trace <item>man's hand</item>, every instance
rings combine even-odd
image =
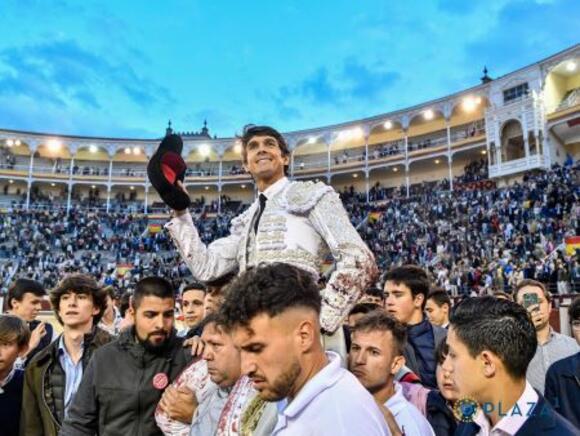
[[[198,406],[197,399],[194,393],[190,390],[184,387],[177,388],[170,386],[164,392],[161,398],[159,405],[164,412],[172,419],[187,424],[191,424],[194,413]]]
[[[178,180],[176,183],[176,184],[185,194],[189,195],[186,188],[185,187],[182,182]],[[174,215],[177,217],[183,215],[189,211],[186,209],[180,211],[174,210]]]
[[[37,326],[31,333],[31,334],[29,342],[28,352],[27,354],[34,350],[39,344],[41,340],[46,334],[46,327],[44,322],[40,322]]]
[[[533,305],[527,308],[527,309],[530,315],[531,319],[533,323],[536,327],[544,323],[544,318],[541,312],[539,305]]]
[[[203,353],[205,346],[205,344],[202,339],[198,336],[194,336],[188,339],[186,339],[183,343],[183,347],[187,347],[191,346],[191,355],[194,357],[201,357]]]

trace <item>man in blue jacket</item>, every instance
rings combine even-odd
[[[559,413],[580,429],[580,352],[568,357],[560,360],[551,365],[547,373],[545,387],[545,395],[546,399],[554,408]],[[580,344],[580,297],[577,296],[569,308],[569,317],[571,325],[576,341]]]
[[[461,422],[455,434],[461,436],[484,434],[507,434],[516,436],[539,435],[554,436],[577,435],[578,431],[572,424],[556,412],[540,393],[534,389],[526,379],[527,367],[535,353],[537,342],[535,329],[526,310],[516,303],[491,297],[470,298],[458,305],[451,318],[447,341],[449,352],[442,367],[451,373],[461,397],[456,404],[456,411],[461,414]]]

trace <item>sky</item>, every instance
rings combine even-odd
[[[240,132],[245,124],[269,124],[285,132],[329,125],[402,109],[479,84],[484,64],[494,78],[549,56],[580,42],[580,1],[576,0],[389,0],[243,1],[159,0],[0,0],[0,128],[77,135],[108,137],[154,138],[162,137],[169,118],[177,131],[199,130],[206,118],[211,134],[228,138]]]

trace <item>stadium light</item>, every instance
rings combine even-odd
[[[141,149],[138,147],[133,147],[133,154],[138,155],[141,153]]]
[[[394,167],[393,170],[393,172],[398,172],[398,168],[396,167]]]
[[[245,183],[244,185],[243,183],[241,186],[242,189],[245,189],[246,187]]]
[[[242,153],[242,145],[240,143],[236,143],[233,149],[235,153],[240,154]]]
[[[127,148],[124,149],[124,153],[127,155],[131,154],[131,149],[127,147]]]
[[[486,155],[487,154],[487,150],[482,150],[481,153],[482,155]]]
[[[60,151],[62,144],[59,140],[55,139],[51,139],[53,140],[49,140],[47,144],[50,151],[52,152],[56,152]]]
[[[94,189],[97,187],[95,185],[91,185],[91,188]]]
[[[55,187],[56,186],[55,183],[51,183],[51,185],[50,183],[51,187]]]
[[[134,186],[130,186],[130,190],[135,190],[135,187]]]
[[[354,173],[353,176],[353,178],[358,178],[358,174],[356,173]]]
[[[198,150],[200,154],[204,157],[208,157],[210,155],[211,151],[210,147],[206,144],[203,144],[199,146]]]
[[[435,159],[434,162],[435,164],[439,164],[440,162],[440,160],[439,159]]]
[[[387,130],[391,129],[393,126],[392,121],[388,120],[384,123],[384,128]]]
[[[314,144],[316,142],[316,138],[314,137],[309,137],[307,143],[310,144]]]
[[[98,151],[98,147],[95,145],[90,145],[89,148],[90,153],[96,153]]]
[[[424,119],[428,121],[433,119],[434,117],[434,113],[432,109],[428,109],[424,111],[423,114]]]
[[[569,61],[566,65],[566,70],[570,72],[572,72],[576,70],[576,66],[577,66],[575,62],[573,61]]]
[[[353,129],[352,130],[352,136],[355,138],[359,138],[363,136],[364,134],[363,130],[361,127],[357,127]]]
[[[14,141],[12,139],[8,139],[7,141],[6,139],[6,144],[8,147],[12,147],[14,145]]]
[[[464,97],[462,104],[463,109],[467,112],[472,112],[476,109],[477,103],[475,98],[471,96],[466,96],[468,97]]]
[[[209,186],[205,186],[205,189],[206,191],[210,189]]]
[[[10,179],[9,182],[11,184],[15,183],[14,182],[14,180]]]

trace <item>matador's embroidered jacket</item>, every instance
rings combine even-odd
[[[253,227],[260,208],[257,198],[248,209],[231,222],[230,236],[218,239],[207,246],[202,242],[189,213],[173,218],[166,226],[179,252],[195,278],[200,281],[211,281],[235,270],[242,272],[249,267],[264,263],[282,262],[293,265],[309,272],[317,279],[320,275],[322,263],[330,253],[336,262],[336,268],[330,277],[325,289],[321,290],[322,298],[321,327],[329,332],[334,332],[341,324],[364,290],[373,283],[377,276],[377,269],[374,257],[351,223],[338,194],[329,186],[323,183],[290,181],[284,177],[264,191],[267,201],[256,234]]]

